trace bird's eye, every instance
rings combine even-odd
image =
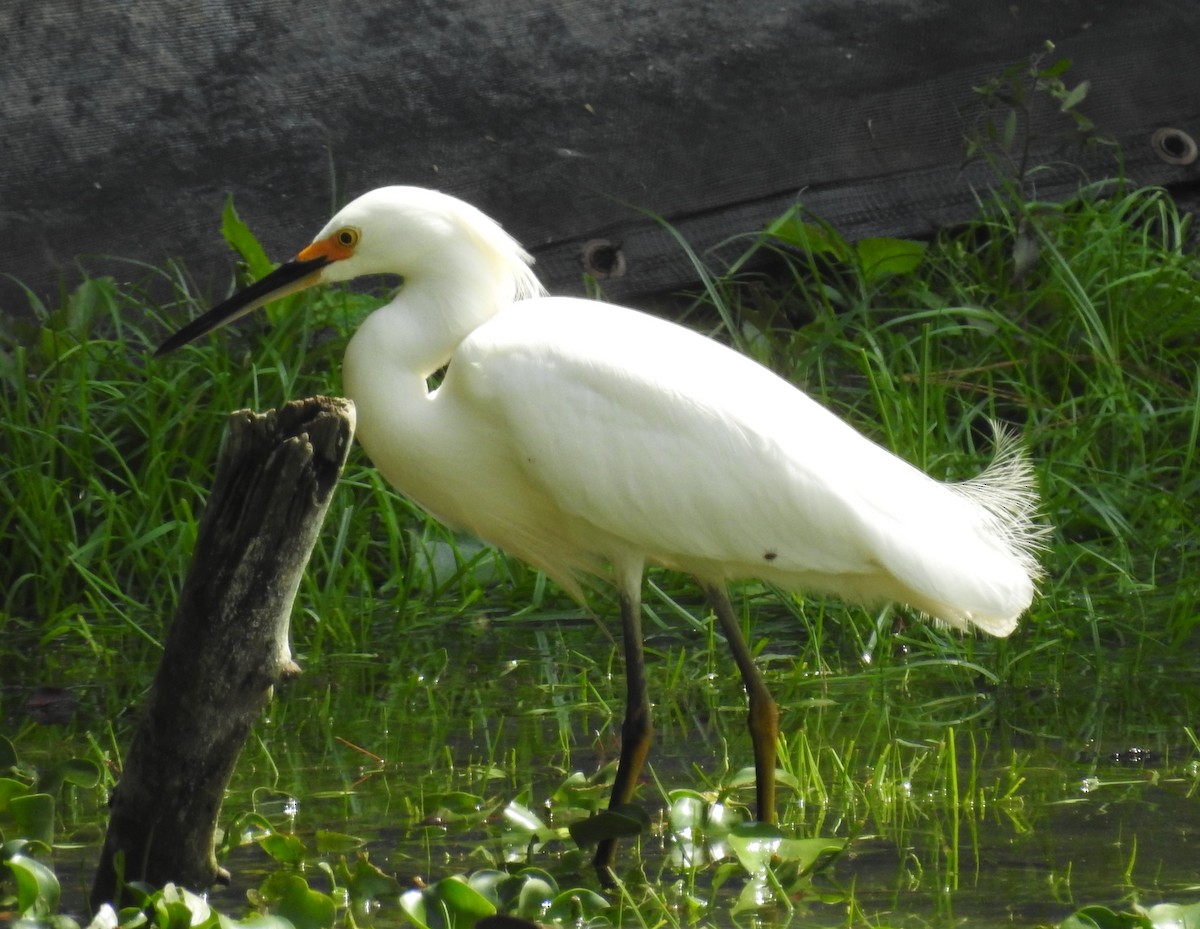
[[[356,228],[352,227],[346,227],[337,231],[334,237],[337,244],[345,248],[354,248],[359,242],[361,235],[360,231]]]

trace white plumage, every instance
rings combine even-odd
[[[392,302],[373,313],[353,336],[345,356],[344,386],[357,408],[359,440],[387,480],[438,518],[494,544],[542,570],[578,597],[582,574],[614,572],[622,599],[631,680],[625,744],[613,805],[629,800],[649,737],[649,714],[642,675],[638,596],[645,562],[694,574],[711,598],[747,682],[759,777],[759,817],[773,817],[774,706],[754,671],[723,588],[730,580],[758,577],[788,589],[826,592],[856,602],[900,601],[952,626],[1007,636],[1033,600],[1037,575],[1034,485],[1030,466],[1013,441],[998,431],[997,458],[979,478],[959,484],[940,483],[883,449],[761,365],[688,329],[630,309],[588,300],[542,296],[525,252],[495,222],[460,200],[421,188],[391,187],[372,191],[345,207],[295,260],[182,330],[159,350],[166,351],[280,295],[308,285],[384,272],[403,275],[404,285]],[[426,380],[448,364],[441,387],[430,391]],[[611,861],[611,844],[597,858]]]

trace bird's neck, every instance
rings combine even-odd
[[[472,332],[503,309],[503,304],[487,291],[471,290],[452,274],[441,273],[407,282],[393,301],[371,314],[351,339],[351,346],[374,357],[376,365],[386,365],[413,375],[423,381],[448,363],[460,343]]]
[[[471,332],[498,311],[495,306],[444,305],[420,287],[406,286],[392,303],[372,313],[359,328],[348,345],[343,366],[343,387],[356,408],[356,436],[372,461],[390,483],[423,506],[454,522],[454,509],[443,500],[445,492],[439,476],[454,440],[455,420],[429,387],[428,378],[450,361],[456,348]]]

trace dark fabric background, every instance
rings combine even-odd
[[[1200,166],[1167,166],[1150,150],[1149,137],[1158,126],[1178,126],[1200,139],[1200,5],[1193,0],[1100,3],[1093,0],[738,0],[586,0],[441,0],[306,2],[295,0],[168,0],[92,3],[73,0],[6,0],[0,13],[0,270],[44,294],[78,278],[78,265],[132,279],[143,272],[104,255],[157,264],[170,257],[184,258],[205,297],[225,292],[231,259],[217,232],[227,192],[276,261],[291,256],[322,226],[334,207],[366,189],[392,182],[433,186],[458,194],[490,212],[538,255],[541,276],[556,292],[578,291],[583,243],[602,237],[622,247],[628,273],[606,283],[609,296],[626,297],[678,287],[694,277],[680,247],[640,209],[675,221],[698,251],[762,224],[799,199],[851,237],[873,234],[919,235],[966,217],[993,174],[982,165],[963,169],[964,138],[983,118],[973,87],[1052,40],[1074,64],[1068,82],[1091,81],[1085,112],[1124,146],[1127,173],[1139,183],[1191,184]],[[1039,177],[1039,195],[1059,197],[1078,186],[1081,173],[1111,174],[1111,155],[1078,152],[1069,121],[1043,106],[1033,146],[1036,160],[1059,165]],[[0,312],[20,314],[27,299],[7,278],[0,290]]]

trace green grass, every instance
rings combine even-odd
[[[1017,427],[1036,462],[1049,533],[1042,595],[1010,641],[958,636],[920,623],[902,610],[867,611],[745,584],[736,595],[760,661],[784,710],[781,762],[792,786],[781,794],[784,825],[806,836],[881,833],[913,854],[898,867],[946,908],[975,873],[990,828],[1045,835],[1063,787],[1061,748],[1079,756],[1072,768],[1115,790],[1109,754],[1135,747],[1154,754],[1166,781],[1195,784],[1197,685],[1186,658],[1196,650],[1200,595],[1200,264],[1185,221],[1162,191],[1095,184],[1064,205],[998,196],[981,205],[979,219],[924,246],[884,241],[851,247],[828,228],[799,213],[744,239],[744,256],[730,269],[714,268],[682,317],[775,368],[883,444],[942,479],[971,477],[990,457],[990,418]],[[376,298],[336,291],[293,298],[261,319],[154,362],[149,355],[167,331],[204,308],[181,269],[165,268],[134,285],[91,279],[3,342],[0,358],[0,679],[0,720],[15,721],[27,687],[50,682],[82,695],[86,719],[111,721],[65,740],[97,760],[119,764],[130,716],[150,676],[185,573],[227,412],[336,391],[343,344]],[[298,597],[292,637],[308,675],[278,699],[243,758],[231,806],[269,811],[276,791],[337,807],[362,829],[387,817],[410,828],[465,797],[497,812],[513,801],[536,809],[576,772],[596,769],[615,749],[622,696],[619,651],[586,613],[528,568],[437,526],[387,488],[359,452],[353,454]],[[669,806],[680,788],[744,804],[747,751],[741,689],[698,591],[671,573],[651,572],[644,604],[660,743],[643,801]],[[681,878],[646,838],[641,855],[625,854],[650,880],[631,890],[650,925],[680,920],[693,898],[722,898],[723,865],[698,866]],[[497,862],[493,826],[465,815],[461,870]],[[38,759],[63,747],[28,723],[13,733],[18,747]],[[447,874],[440,841],[428,831],[423,874]],[[847,918],[859,925],[879,903],[851,892]],[[557,845],[558,881],[578,862]],[[615,611],[602,590],[591,604],[601,617]],[[1070,875],[1055,874],[1055,894],[1069,897]],[[714,746],[711,759],[696,761],[695,742]],[[587,806],[574,792],[565,815]]]

